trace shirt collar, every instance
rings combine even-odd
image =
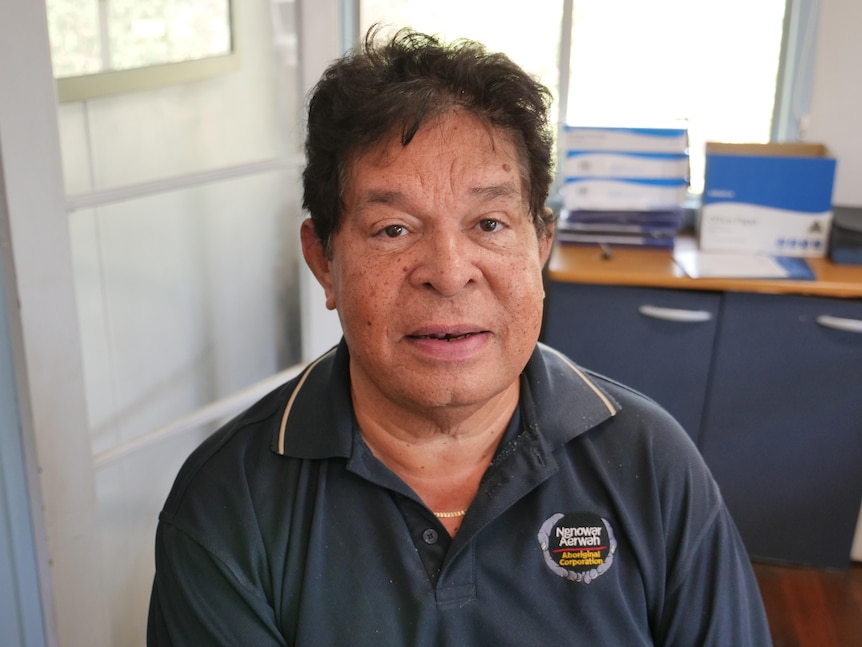
[[[318,459],[350,456],[352,443],[352,404],[350,399],[349,358],[346,342],[342,339],[338,345],[310,364],[298,378],[288,401],[283,410],[279,427],[274,440],[274,449],[276,453],[297,458]]]
[[[522,412],[526,425],[534,425],[552,451],[577,436],[595,427],[615,415],[620,409],[620,405],[591,378],[589,374],[558,351],[538,343],[524,371],[525,377],[521,400]]]
[[[272,441],[275,453],[302,459],[346,458],[351,455],[353,438],[353,418],[349,378],[349,352],[343,338],[338,345],[310,364],[298,378],[281,416],[281,423]],[[520,404],[524,424],[532,427],[543,436],[549,448],[553,450],[616,414],[620,406],[582,370],[560,353],[538,343],[525,369]]]

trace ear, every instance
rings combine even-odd
[[[327,256],[322,243],[315,233],[310,219],[306,219],[302,222],[300,231],[303,256],[308,266],[324,290],[326,307],[330,310],[336,309],[336,302],[332,278],[331,261]]]
[[[544,267],[547,262],[550,255],[554,238],[555,223],[551,221],[548,225],[544,236],[539,238],[539,251],[541,263],[541,267]],[[551,215],[551,209],[546,207],[545,211],[547,215]]]

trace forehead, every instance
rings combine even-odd
[[[368,184],[402,181],[411,178],[431,189],[434,180],[448,179],[449,183],[481,181],[478,176],[491,174],[502,181],[506,175],[513,179],[521,178],[516,187],[523,192],[527,182],[526,164],[520,149],[508,131],[493,126],[467,110],[456,108],[432,119],[422,125],[406,145],[402,143],[400,130],[394,130],[379,143],[352,156],[345,168],[343,188],[348,192],[362,189]]]

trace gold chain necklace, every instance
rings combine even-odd
[[[438,518],[456,518],[461,517],[465,515],[468,509],[463,509],[458,511],[446,512],[433,512],[434,516]]]

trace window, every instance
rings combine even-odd
[[[480,41],[493,51],[502,51],[529,72],[538,78],[556,94],[559,87],[558,71],[559,41],[563,4],[560,0],[530,0],[530,12],[523,12],[523,0],[498,0],[493,3],[493,10],[489,12],[489,3],[476,0],[436,0],[432,2],[421,0],[359,0],[359,33],[362,37],[372,24],[381,23],[394,28],[411,27],[427,33],[437,34],[448,41],[458,38],[468,38]],[[554,110],[560,105],[556,100]]]
[[[702,187],[704,145],[707,140],[735,142],[767,142],[770,138],[784,20],[785,0],[723,0],[719,2],[683,0],[653,0],[647,3],[637,0],[577,0],[574,4],[572,27],[567,122],[577,125],[602,126],[672,126],[677,119],[689,129],[692,190],[699,193]]]
[[[376,21],[438,33],[448,38],[462,36],[479,39],[492,48],[506,52],[526,69],[538,75],[556,94],[562,122],[577,125],[604,126],[687,126],[689,130],[693,193],[702,190],[703,148],[706,141],[763,142],[771,140],[785,33],[785,5],[792,6],[795,0],[651,0],[532,0],[528,2],[501,0],[489,12],[488,3],[471,0],[425,2],[421,0],[359,0],[359,33]]]
[[[61,101],[77,100],[175,82],[181,82],[223,71],[233,49],[229,0],[159,0],[143,3],[133,0],[47,0],[46,5],[54,71]]]

